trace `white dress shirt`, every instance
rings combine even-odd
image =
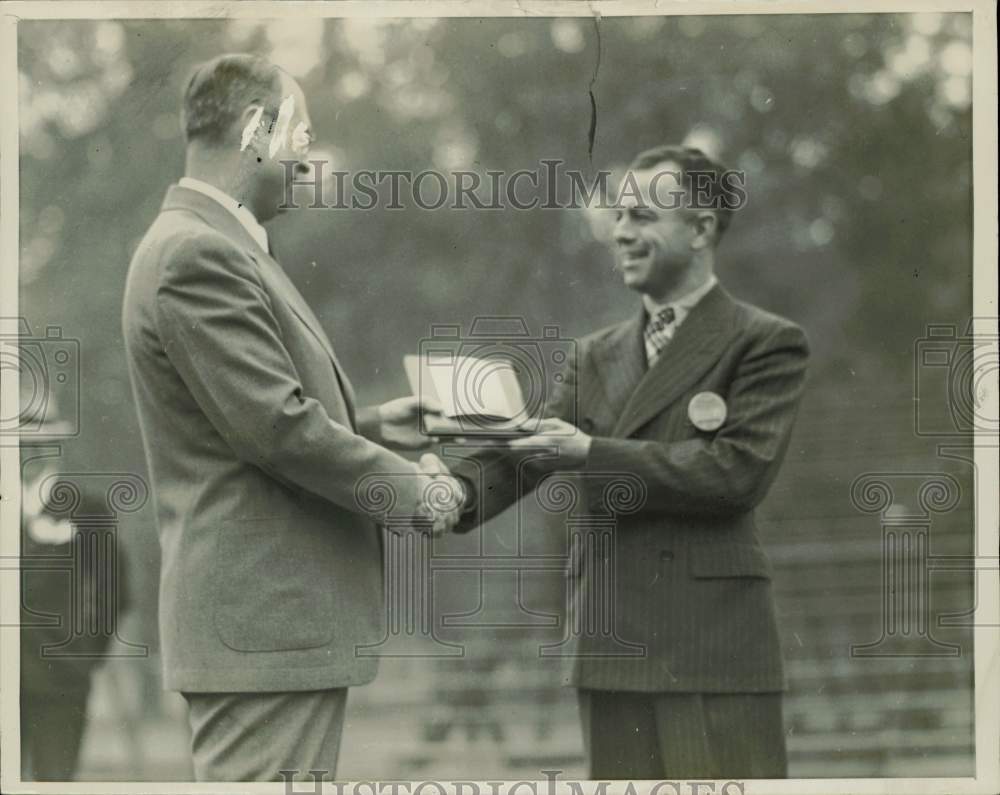
[[[665,343],[673,337],[677,329],[689,313],[712,288],[719,282],[715,274],[710,274],[709,278],[703,284],[676,300],[663,304],[657,303],[647,295],[643,295],[643,300],[650,320],[656,318],[659,313],[669,307],[673,310],[674,316],[673,321],[666,325],[657,335],[661,342],[659,348],[647,333],[644,337],[647,359],[650,365],[657,359]]]
[[[197,179],[188,177],[184,177],[179,180],[179,186],[197,191],[219,203],[235,217],[265,252],[269,252],[267,231],[260,224],[250,210],[223,191],[213,185]]]

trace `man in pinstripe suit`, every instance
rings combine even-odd
[[[620,198],[614,237],[625,285],[641,295],[641,307],[631,318],[584,338],[565,387],[536,435],[511,441],[506,453],[479,453],[453,468],[469,482],[470,505],[458,530],[469,530],[504,509],[556,469],[579,473],[584,497],[599,511],[607,480],[622,472],[641,483],[645,501],[633,515],[619,516],[613,548],[583,544],[571,556],[572,607],[578,616],[604,603],[612,607],[614,632],[571,636],[569,683],[578,689],[592,779],[779,778],[787,774],[781,705],[784,676],[770,580],[771,568],[755,532],[754,509],[766,495],[785,453],[806,374],[809,344],[796,324],[730,297],[714,276],[715,250],[733,212],[720,167],[697,149],[670,146],[651,150],[636,157]],[[598,595],[611,570],[610,602],[602,603]],[[690,186],[696,174],[701,188],[700,205]],[[555,455],[537,457],[539,447]]]

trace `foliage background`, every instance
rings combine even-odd
[[[120,303],[129,256],[184,164],[177,106],[185,76],[195,63],[230,49],[265,53],[302,80],[322,152],[340,169],[535,169],[542,158],[560,158],[583,173],[620,168],[639,150],[664,142],[694,142],[747,173],[749,197],[720,250],[719,276],[735,295],[793,319],[807,329],[814,348],[809,402],[790,457],[820,457],[811,481],[799,484],[792,470],[777,488],[779,506],[806,497],[832,517],[853,515],[845,487],[865,466],[899,460],[910,441],[914,345],[930,323],[965,323],[971,311],[971,20],[968,14],[842,15],[522,19],[23,22],[19,25],[21,312],[37,335],[53,324],[81,342],[81,434],[63,446],[66,467],[145,473],[129,391],[120,330]],[[465,212],[407,210],[300,211],[270,227],[283,263],[319,315],[365,403],[407,392],[400,357],[414,351],[433,323],[467,323],[481,314],[525,316],[533,330],[555,323],[570,338],[621,319],[636,305],[611,268],[600,215],[582,210]],[[156,541],[147,510],[127,524],[130,562],[141,598],[131,631],[155,647]],[[598,113],[593,157],[588,154],[591,79]],[[860,770],[892,771],[891,750]],[[120,771],[90,746],[92,770]],[[818,776],[831,767],[818,764],[797,768]],[[828,520],[813,537],[835,533]]]

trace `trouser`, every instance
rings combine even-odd
[[[309,770],[323,771],[325,777],[331,779],[335,777],[348,691],[344,688],[317,691],[265,693],[183,693],[188,703],[193,763],[196,781],[285,781],[281,771],[291,771],[290,780],[312,781]]]
[[[585,744],[590,764],[590,778],[602,780],[624,779],[653,780],[782,778],[788,776],[781,693],[650,693],[594,690],[578,690]]]

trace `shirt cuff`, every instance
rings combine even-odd
[[[460,474],[451,475],[462,485],[464,492],[464,498],[463,503],[459,508],[460,515],[464,516],[475,511],[478,505],[478,496],[474,485],[470,479]]]

